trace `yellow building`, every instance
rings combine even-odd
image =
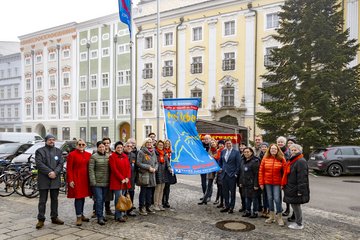
[[[135,54],[136,110],[136,138],[140,144],[149,132],[159,133],[158,139],[164,138],[164,129],[163,112],[161,102],[156,99],[172,97],[184,98],[189,97],[202,97],[202,105],[197,116],[202,119],[218,121],[235,125],[246,126],[249,130],[249,140],[253,139],[254,134],[263,133],[255,124],[254,113],[265,110],[259,103],[267,100],[259,88],[263,86],[263,80],[260,76],[266,72],[265,65],[272,63],[267,59],[271,49],[281,46],[271,36],[279,24],[278,14],[284,1],[274,0],[243,1],[235,0],[215,0],[161,1],[160,12],[161,19],[160,28],[160,63],[157,67],[156,0],[143,0],[139,4],[135,14],[134,21],[138,29],[134,32],[136,50]],[[350,28],[350,37],[359,39],[359,7],[358,0],[344,0],[346,26]],[[160,103],[159,132],[157,125],[157,107]],[[157,68],[160,68],[160,81],[157,87]],[[357,64],[358,59],[352,63]]]

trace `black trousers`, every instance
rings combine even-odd
[[[163,206],[169,204],[170,189],[170,185],[169,183],[165,183],[165,186],[163,194],[162,203]]]
[[[50,214],[51,218],[57,218],[58,216],[58,201],[59,189],[41,189],[43,190],[39,190],[39,194],[38,213],[38,217],[37,215],[38,220],[43,221],[45,221],[45,219],[46,205],[48,197],[48,193],[50,190],[50,196],[51,202],[50,207],[51,205],[51,210]]]
[[[236,195],[236,178],[235,176],[231,177],[229,176],[225,173],[223,180],[223,195],[225,203],[225,207],[228,208],[232,208],[232,210],[235,206]]]
[[[201,178],[201,183],[203,194],[207,193],[206,192],[207,186],[207,174],[200,174]]]

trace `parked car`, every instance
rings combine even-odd
[[[6,160],[10,161],[11,160],[15,157],[23,153],[34,144],[28,143],[5,143],[0,145],[0,160]]]
[[[40,135],[36,133],[22,132],[0,132],[0,141],[16,142],[25,143],[30,143],[34,144],[38,142],[44,141],[44,140]]]
[[[325,172],[329,175],[333,177],[337,177],[345,173],[360,173],[360,146],[333,146],[335,147],[319,148],[317,149],[310,154],[308,162],[309,169],[312,169],[316,172]]]

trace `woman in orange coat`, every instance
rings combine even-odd
[[[259,184],[261,189],[266,189],[268,200],[270,212],[270,217],[264,222],[271,223],[275,222],[275,216],[274,201],[276,208],[276,220],[280,226],[285,226],[282,217],[282,211],[281,188],[281,184],[283,167],[286,162],[284,155],[280,148],[275,144],[271,144],[265,154],[261,162],[259,170]]]
[[[67,198],[75,198],[75,209],[77,218],[76,223],[77,226],[81,226],[83,221],[85,222],[89,222],[88,218],[84,217],[83,213],[85,200],[85,197],[91,196],[91,192],[89,184],[89,180],[88,167],[91,156],[91,154],[85,151],[86,145],[85,140],[79,139],[76,144],[76,149],[69,154],[67,158],[67,179],[68,187]]]
[[[115,143],[115,152],[112,153],[109,158],[110,176],[110,190],[113,190],[115,195],[115,205],[116,207],[120,195],[124,195],[126,191],[131,188],[131,169],[128,157],[123,151],[123,142],[119,141]],[[115,214],[115,221],[123,222],[127,221],[123,218],[123,213],[116,209]]]

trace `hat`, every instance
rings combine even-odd
[[[55,139],[55,136],[51,134],[47,134],[44,139],[45,139],[45,143],[48,139],[54,138],[52,139]]]
[[[122,145],[124,144],[120,141],[119,141],[115,143],[114,148],[116,149],[118,145],[124,146]]]
[[[266,142],[262,142],[260,145],[260,146],[265,145],[267,147],[269,147],[269,144]]]
[[[290,141],[294,142],[292,143],[297,143],[296,140],[296,138],[294,137],[290,137],[287,139],[287,143]]]
[[[218,142],[218,146],[220,144],[225,145],[225,141],[223,140],[219,140]]]

